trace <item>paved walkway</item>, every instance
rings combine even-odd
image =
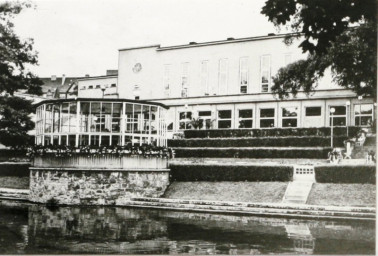
[[[336,165],[338,164],[332,164],[326,159],[302,159],[304,158],[296,159],[281,158],[269,159],[270,158],[264,159],[242,158],[176,158],[174,159],[170,159],[170,164],[181,165],[191,164],[212,165],[265,165],[269,166],[274,165]],[[363,165],[367,163],[365,159],[344,159],[338,165]]]

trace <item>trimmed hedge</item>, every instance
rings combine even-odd
[[[293,180],[293,170],[292,166],[229,166],[207,165],[174,165],[170,165],[170,180],[172,181],[257,181],[275,181],[288,182]]]
[[[287,147],[291,146],[298,147],[330,147],[330,137],[308,136],[306,137],[276,137],[254,138],[228,138],[208,139],[206,138],[174,140],[168,140],[168,146],[171,147]],[[334,144],[336,147],[340,147],[344,146],[343,142],[348,138],[346,137],[334,137]]]
[[[25,177],[29,177],[29,170],[30,164],[28,163],[18,164],[0,163],[0,176],[10,176]]]
[[[237,137],[268,137],[291,136],[330,136],[331,131],[330,127],[320,127],[318,128],[278,128],[256,129],[223,129],[201,130],[185,130],[184,132],[185,138],[214,138]],[[334,136],[346,136],[347,127],[333,127]],[[356,136],[361,127],[352,126],[354,127],[348,127],[348,134],[350,138]]]
[[[9,159],[16,158],[25,158],[26,156],[26,150],[22,150],[4,149],[0,149],[0,161],[8,161]]]
[[[264,149],[254,148],[256,149],[240,148],[226,148],[228,149],[218,148],[220,149],[215,148],[211,149],[207,148],[196,148],[192,149],[184,148],[178,148],[175,150],[177,158],[189,158],[193,157],[204,158],[301,158],[322,159],[326,159],[328,156],[328,152],[332,151],[330,148],[310,149],[282,149],[278,148]]]
[[[363,183],[376,184],[376,166],[356,165],[333,165],[331,166],[315,166],[315,178],[318,183]]]

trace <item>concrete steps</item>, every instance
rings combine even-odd
[[[17,200],[28,201],[29,199],[29,190],[27,189],[16,189],[4,188],[0,188],[0,199],[8,199]]]
[[[306,202],[312,187],[313,182],[303,181],[294,181],[289,183],[284,196],[283,201],[285,203],[294,203],[305,204]]]
[[[235,202],[212,201],[192,200],[174,199],[152,198],[133,198],[124,205],[128,206],[144,208],[164,209],[184,211],[211,212],[222,213],[264,216],[273,216],[309,218],[336,219],[348,219],[371,220],[375,220],[375,208],[369,207],[350,207],[320,206],[286,203],[279,204],[269,203],[257,203]]]

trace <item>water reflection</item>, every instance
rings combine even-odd
[[[29,253],[47,254],[66,253],[73,254],[77,253],[98,254],[179,254],[183,253],[194,254],[268,254],[272,253],[309,254],[375,254],[375,230],[373,222],[322,221],[276,218],[263,218],[259,217],[165,211],[111,207],[62,207],[55,210],[50,210],[43,206],[35,205],[24,205],[5,201],[0,203],[0,254]]]

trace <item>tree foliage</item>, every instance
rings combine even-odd
[[[269,20],[277,26],[288,26],[296,33],[285,40],[290,43],[294,37],[302,41],[299,45],[303,52],[309,53],[308,58],[304,60],[300,60],[280,69],[273,79],[274,84],[271,90],[281,97],[287,97],[291,94],[295,95],[298,91],[303,90],[308,93],[314,90],[319,79],[324,75],[324,71],[328,68],[332,71],[333,79],[337,84],[354,91],[359,95],[368,95],[376,97],[376,74],[377,70],[376,63],[377,56],[376,51],[377,47],[376,32],[376,5],[375,0],[268,0],[262,10],[262,14],[267,15]]]
[[[27,143],[28,137],[27,132],[35,127],[30,118],[30,114],[34,111],[30,101],[14,96],[15,91],[24,91],[28,93],[38,95],[42,93],[41,89],[42,81],[27,68],[38,63],[37,54],[33,49],[33,39],[22,40],[15,34],[13,21],[14,17],[20,13],[25,8],[31,7],[30,4],[22,2],[2,2],[0,5],[0,143],[13,147],[19,147]]]

